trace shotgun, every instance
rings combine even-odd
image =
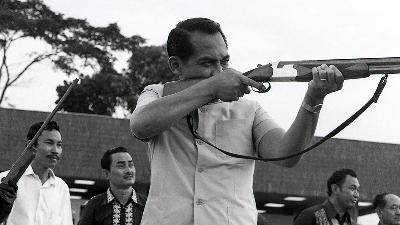
[[[261,66],[246,72],[243,74],[254,80],[260,82],[308,82],[312,80],[312,68],[323,64],[336,66],[343,75],[345,80],[350,79],[354,79],[365,78],[374,74],[395,74],[400,73],[400,57],[391,57],[387,58],[368,58],[346,59],[316,60],[290,61],[282,61]]]
[[[310,151],[324,142],[337,134],[351,123],[369,107],[372,103],[376,103],[382,91],[386,84],[388,74],[396,74],[400,73],[400,57],[392,57],[388,58],[368,58],[346,59],[318,60],[288,61],[282,61],[265,65],[260,65],[255,68],[242,74],[258,82],[308,82],[313,79],[312,72],[312,68],[323,64],[336,66],[342,74],[345,80],[364,78],[374,74],[383,74],[386,76],[382,77],[375,92],[371,99],[360,109],[349,118],[328,134],[317,142],[300,152],[282,157],[272,158],[263,158],[236,154],[226,151],[215,146],[197,134],[197,133],[190,124],[189,114],[187,120],[190,131],[195,138],[199,139],[227,155],[232,157],[249,159],[263,161],[278,161],[296,157]],[[195,84],[202,79],[189,79],[180,81],[166,83],[164,87],[163,96],[174,94]],[[270,85],[267,90],[265,92],[269,90]]]
[[[242,73],[246,76],[258,82],[308,82],[312,80],[312,68],[323,64],[336,66],[343,75],[345,80],[354,79],[365,78],[375,74],[396,74],[400,73],[400,57],[389,57],[385,58],[367,58],[345,59],[315,60],[289,61],[283,61],[261,65],[249,71]],[[164,88],[164,96],[176,93],[193,85],[201,79],[190,79],[187,80],[172,82],[166,84],[166,88]]]

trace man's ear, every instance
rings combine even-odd
[[[108,181],[110,177],[110,171],[106,169],[102,169],[102,172],[104,176],[105,176]]]
[[[336,184],[332,184],[331,187],[332,193],[336,193],[340,191],[340,187],[337,185]]]
[[[170,56],[168,60],[170,71],[171,69],[172,73],[178,76],[182,75],[181,74],[181,67],[182,61],[179,57],[175,56],[171,56],[171,58]]]

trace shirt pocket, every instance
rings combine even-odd
[[[216,142],[217,146],[223,150],[236,154],[248,156],[254,156],[255,151],[253,147],[252,132],[252,122],[247,119],[231,119],[229,120],[221,120],[217,121],[216,126]],[[217,157],[223,160],[228,163],[239,163],[248,161],[247,159],[235,158],[227,155],[217,150],[216,151]]]

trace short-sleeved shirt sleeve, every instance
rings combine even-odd
[[[137,106],[135,107],[140,107],[150,103],[151,102],[157,99],[162,97],[163,93],[163,89],[164,85],[160,84],[156,84],[152,85],[146,86],[140,95],[138,100],[137,102]]]
[[[263,136],[267,134],[270,131],[277,128],[282,129],[263,108],[258,104],[260,103],[255,103],[257,104],[257,108],[256,108],[254,120],[253,125],[253,138],[256,149],[256,152],[259,152],[258,149],[259,144]]]

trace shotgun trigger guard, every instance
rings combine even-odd
[[[268,82],[268,86],[266,90],[264,91],[260,91],[257,89],[253,87],[251,87],[252,91],[259,93],[264,93],[268,92],[271,88],[271,85],[269,81],[266,81],[267,84]]]

